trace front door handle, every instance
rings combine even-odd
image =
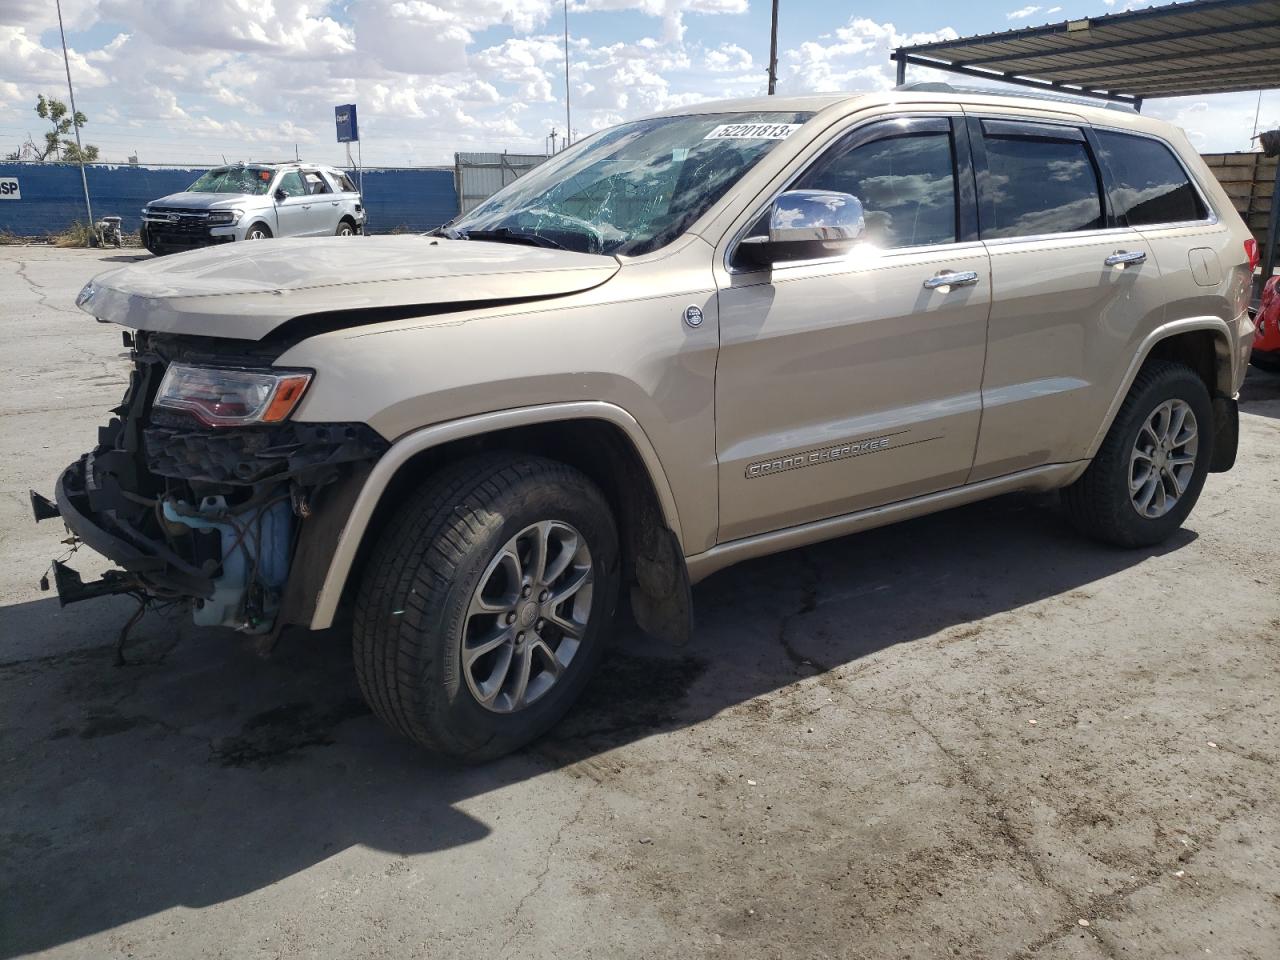
[[[960,286],[976,285],[979,278],[977,272],[971,271],[954,271],[944,270],[923,282],[924,288],[930,290]]]
[[[1124,266],[1130,264],[1140,264],[1145,262],[1147,254],[1143,251],[1134,251],[1130,252],[1122,251],[1117,252],[1107,257],[1104,261],[1105,266]]]

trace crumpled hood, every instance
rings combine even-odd
[[[440,305],[522,300],[574,293],[605,283],[620,267],[614,257],[511,244],[404,235],[360,238],[297,238],[233,243],[166,257],[149,259],[101,274],[85,287],[76,304],[99,319],[136,329],[257,341],[288,320],[313,314],[347,311],[400,310],[420,306],[426,314]],[[364,320],[353,314],[352,325],[378,319],[374,313]]]

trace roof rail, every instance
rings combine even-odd
[[[977,86],[956,85],[939,81],[922,81],[897,85],[894,90],[904,92],[929,92],[974,94],[986,96],[1049,100],[1116,110],[1132,113],[1138,112],[1133,105],[1112,100],[1103,101],[1085,96],[1076,96],[1054,90],[1039,91],[1002,89]]]

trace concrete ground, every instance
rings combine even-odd
[[[1051,496],[1015,496],[736,567],[695,589],[700,628],[690,648],[666,650],[625,632],[583,705],[535,748],[476,770],[436,765],[382,728],[360,702],[342,635],[287,634],[273,660],[259,660],[246,640],[148,616],[139,627],[131,667],[112,666],[112,644],[131,604],[107,599],[62,609],[34,584],[59,547],[59,526],[29,521],[26,489],[50,491],[58,470],[86,447],[122,391],[126,368],[118,329],[94,323],[71,304],[83,281],[125,255],[0,247],[0,895],[0,955],[106,958],[275,957],[922,958],[1277,958],[1280,949],[1280,377],[1250,377],[1237,469],[1211,478],[1185,530],[1160,549],[1126,553],[1086,543],[1069,531]],[[74,561],[88,576],[102,569],[85,550]]]

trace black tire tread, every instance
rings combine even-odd
[[[1127,496],[1117,496],[1113,486],[1113,471],[1128,460],[1128,425],[1135,409],[1149,391],[1165,383],[1189,377],[1202,384],[1194,370],[1184,364],[1160,360],[1150,360],[1140,369],[1091,464],[1080,478],[1061,491],[1061,500],[1072,523],[1083,534],[1108,543],[1129,548],[1147,545],[1149,541],[1128,536],[1120,512],[1132,510]],[[1200,427],[1211,452],[1211,423],[1202,423]],[[1203,458],[1208,459],[1211,453],[1206,451]]]
[[[435,752],[472,759],[484,758],[486,742],[462,741],[438,726],[425,723],[437,710],[441,687],[420,682],[424,672],[437,673],[436,648],[424,639],[430,632],[453,627],[439,622],[444,597],[483,531],[485,507],[528,480],[577,486],[588,480],[568,465],[539,457],[497,452],[458,461],[439,470],[396,511],[370,556],[355,603],[353,625],[353,653],[358,682],[369,705],[381,720],[408,738]],[[381,615],[384,610],[403,610],[403,614],[388,620]]]

